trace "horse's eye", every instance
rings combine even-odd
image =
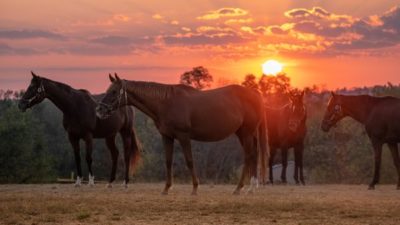
[[[335,105],[334,110],[338,112],[339,110],[340,112],[341,108],[339,105]]]

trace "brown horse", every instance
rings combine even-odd
[[[397,189],[400,189],[400,162],[398,148],[398,144],[400,141],[400,99],[392,97],[374,97],[366,95],[352,96],[337,95],[332,92],[332,96],[328,104],[326,112],[321,126],[322,130],[327,132],[333,126],[344,117],[348,116],[363,124],[374,149],[375,161],[374,176],[372,181],[369,186],[369,189],[374,189],[376,184],[379,182],[382,148],[383,144],[388,143],[398,175],[398,179]]]
[[[97,103],[94,99],[102,97],[102,95],[92,96],[87,90],[77,90],[65,84],[40,77],[32,72],[32,79],[28,88],[19,103],[19,108],[23,111],[35,105],[40,103],[46,98],[53,102],[63,113],[63,125],[68,134],[69,141],[73,147],[77,169],[77,179],[75,185],[80,187],[82,176],[79,141],[82,139],[86,142],[86,160],[89,172],[89,185],[94,185],[94,178],[92,170],[92,158],[93,138],[104,138],[112,156],[112,169],[108,187],[111,187],[111,183],[115,180],[118,157],[118,150],[115,143],[116,133],[120,133],[124,145],[125,167],[125,179],[124,184],[126,188],[129,181],[129,168],[131,163],[133,167],[139,156],[138,144],[133,126],[134,120],[134,110],[130,107],[123,107],[104,120],[97,118],[95,110]]]
[[[251,180],[251,191],[257,183],[258,160],[261,160],[261,177],[265,177],[267,151],[266,140],[265,114],[261,94],[238,85],[234,85],[207,91],[199,91],[191,87],[183,85],[168,85],[156,83],[121,80],[116,74],[114,79],[110,74],[111,84],[97,110],[99,117],[105,117],[118,108],[125,105],[133,105],[153,119],[162,137],[166,157],[167,179],[163,194],[167,194],[172,184],[173,142],[176,138],[182,147],[186,162],[192,176],[193,186],[192,194],[196,194],[199,182],[193,164],[191,145],[191,140],[211,142],[221,140],[234,133],[237,135],[244,150],[245,160],[241,177],[234,194],[239,194],[243,186],[246,175],[250,172]]]
[[[273,183],[273,173],[272,166],[275,155],[278,149],[281,149],[282,168],[281,179],[282,183],[287,183],[286,178],[286,174],[288,150],[293,147],[294,151],[295,164],[294,175],[294,180],[298,185],[300,176],[300,181],[304,186],[303,163],[304,140],[306,135],[306,125],[307,111],[303,101],[304,91],[300,94],[296,94],[290,93],[289,95],[290,103],[287,104],[280,108],[276,108],[266,107],[268,134],[268,139],[270,150],[269,173],[269,179],[270,183]]]

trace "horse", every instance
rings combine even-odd
[[[374,151],[374,174],[372,182],[368,185],[370,190],[375,189],[375,185],[379,183],[381,162],[382,146],[387,143],[392,155],[394,164],[397,170],[398,178],[397,189],[400,190],[400,163],[398,147],[400,140],[400,99],[393,97],[375,97],[367,95],[351,96],[340,95],[332,92],[322,123],[321,128],[323,131],[328,132],[332,126],[336,125],[341,119],[348,116],[364,125],[367,134],[372,144]]]
[[[303,171],[303,161],[304,141],[306,134],[306,126],[307,110],[303,102],[304,91],[299,94],[289,94],[289,103],[279,108],[266,107],[266,112],[268,135],[268,139],[270,151],[269,166],[269,182],[273,185],[273,171],[272,167],[275,155],[278,149],[281,149],[282,170],[281,177],[282,183],[287,183],[286,174],[288,150],[293,147],[295,162],[294,179],[297,185],[301,182],[301,184],[305,185]],[[300,182],[298,181],[300,176]]]
[[[258,168],[259,164],[261,177],[265,176],[267,152],[267,141],[264,106],[261,95],[257,92],[238,85],[232,85],[211,90],[201,91],[185,85],[170,85],[151,82],[121,80],[116,73],[115,77],[109,76],[111,84],[97,108],[99,118],[105,118],[116,109],[125,105],[133,105],[152,119],[161,135],[166,157],[166,184],[161,194],[167,195],[172,183],[172,169],[174,141],[176,139],[182,147],[187,166],[191,173],[193,186],[192,195],[196,195],[199,182],[194,167],[191,146],[191,140],[207,142],[218,141],[228,137],[232,134],[236,134],[244,150],[244,164],[239,182],[233,194],[239,194],[244,185],[244,181],[248,173],[251,177],[249,192],[252,192],[258,183]]]
[[[124,149],[125,167],[125,179],[123,185],[127,187],[129,180],[129,172],[130,166],[134,167],[140,156],[139,145],[133,125],[135,116],[133,107],[124,107],[118,110],[106,119],[97,118],[95,109],[97,105],[96,99],[100,98],[104,95],[92,95],[86,90],[77,90],[65,84],[41,77],[32,72],[32,76],[31,83],[19,102],[19,107],[21,111],[25,111],[47,98],[61,110],[63,114],[63,126],[68,135],[68,139],[74,151],[75,160],[77,171],[77,178],[75,184],[76,188],[80,186],[82,181],[82,174],[80,152],[80,147],[79,143],[82,138],[86,145],[86,158],[89,174],[88,185],[94,186],[94,177],[92,169],[92,160],[93,138],[98,138],[105,139],[106,144],[111,153],[112,159],[112,168],[108,186],[111,187],[116,175],[116,171],[119,152],[115,142],[116,135],[119,133],[122,139]]]

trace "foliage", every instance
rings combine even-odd
[[[180,83],[183,84],[188,85],[200,90],[210,87],[212,82],[213,82],[213,77],[205,67],[199,66],[198,67],[194,67],[191,71],[188,71],[182,74],[180,78]]]

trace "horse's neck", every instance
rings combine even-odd
[[[49,80],[45,80],[43,83],[44,89],[45,89],[46,97],[54,104],[65,114],[69,114],[74,111],[73,108],[74,103],[71,99],[71,97],[64,88],[60,88],[57,83],[53,82]]]
[[[158,120],[160,111],[159,110],[164,100],[168,99],[172,94],[172,85],[166,85],[155,83],[144,82],[134,81],[126,81],[126,87],[128,94],[128,102],[156,121]]]
[[[341,99],[345,112],[344,110],[345,115],[351,117],[356,120],[363,124],[365,123],[374,105],[371,97],[367,96],[346,96]]]

